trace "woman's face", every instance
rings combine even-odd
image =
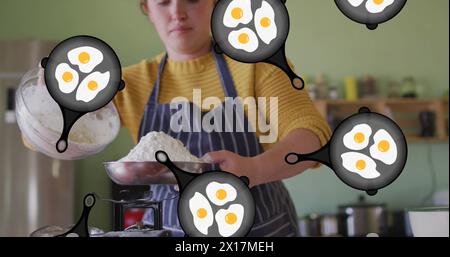
[[[209,47],[210,40],[210,25],[211,17],[214,6],[214,0],[146,0],[146,5],[144,8],[148,15],[149,19],[154,25],[158,33],[166,48],[170,48],[171,50],[186,54],[190,54],[200,50],[199,48]]]

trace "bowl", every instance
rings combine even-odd
[[[75,224],[71,224],[71,225],[60,226],[54,225],[46,226],[38,229],[32,232],[29,236],[30,237],[55,237],[63,234],[70,230]],[[89,226],[88,228],[90,236],[96,236],[100,235],[104,233],[104,231],[98,228]]]
[[[433,207],[412,209],[408,211],[409,220],[413,236],[416,237],[449,237],[449,212],[448,207]]]
[[[56,148],[56,144],[61,134],[63,126],[63,120],[60,108],[50,95],[44,83],[39,76],[40,68],[36,68],[25,74],[16,93],[15,99],[16,105],[16,116],[19,127],[26,142],[34,149],[44,154],[53,158],[65,160],[71,160],[82,159],[100,152],[104,150],[117,136],[120,130],[120,119],[117,110],[112,102],[99,110],[85,114],[76,122],[70,131],[67,150],[63,153],[59,153]]]
[[[173,173],[164,165],[156,161],[147,161],[145,162],[105,162],[104,165],[107,173],[111,180],[120,185],[140,185],[163,184],[177,184],[177,181]],[[186,162],[174,162],[174,164],[181,169],[193,173],[202,173],[213,169],[213,164],[206,163]]]

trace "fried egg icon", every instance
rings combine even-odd
[[[205,196],[200,193],[196,192],[193,197],[189,201],[189,208],[193,217],[193,222],[196,229],[204,235],[208,235],[208,231],[209,227],[213,224],[214,220],[213,219],[213,212],[209,202],[208,201]]]
[[[80,83],[80,85],[77,90],[76,95],[76,100],[78,101],[89,102],[96,97],[98,93],[102,91],[108,85],[110,77],[110,73],[108,72],[103,73],[99,72],[94,72],[90,74]]]
[[[374,144],[370,148],[370,154],[372,158],[379,160],[388,165],[392,164],[396,161],[397,157],[397,147],[395,142],[389,133],[383,129],[379,129],[374,135]]]
[[[275,21],[275,13],[271,5],[267,1],[263,1],[261,6],[255,13],[255,19],[254,19],[256,31],[257,31],[258,35],[264,43],[269,44],[272,40],[276,38],[277,34],[277,27]]]
[[[252,19],[253,18],[253,14],[251,8],[251,1],[249,0],[233,0],[228,6],[225,12],[225,14],[223,19],[223,23],[226,27],[233,28],[237,27],[240,23],[244,24],[248,24]]]
[[[206,188],[206,192],[208,197],[211,202],[218,206],[222,206],[227,203],[236,199],[237,193],[235,188],[229,184],[225,183],[212,182],[208,184]]]
[[[224,237],[229,237],[238,231],[241,226],[244,215],[244,207],[240,204],[233,204],[227,209],[222,209],[218,211],[215,216],[216,221],[218,226],[219,234]]]
[[[74,91],[78,85],[79,79],[79,77],[78,72],[73,69],[66,63],[60,63],[56,68],[55,73],[55,77],[58,83],[59,90],[64,93],[68,94]]]
[[[348,152],[341,155],[343,163],[343,167],[350,172],[355,173],[366,179],[373,179],[379,177],[380,173],[376,169],[376,164],[374,160],[367,156],[363,154],[356,152]]]
[[[361,5],[364,0],[348,0],[348,1],[353,7],[357,7]]]
[[[394,3],[394,0],[368,0],[366,3],[366,9],[371,13],[379,13],[384,11],[384,9]]]
[[[247,28],[242,28],[242,29],[235,31],[230,32],[228,39],[229,43],[236,49],[240,49],[250,53],[253,52],[257,49],[259,44],[258,39],[255,33],[251,29]]]
[[[102,52],[97,49],[93,47],[87,46],[82,46],[84,47],[79,47],[69,51],[68,54],[68,58],[71,63],[78,66],[81,72],[85,73],[89,73],[99,64],[103,61],[103,56]]]
[[[358,124],[353,127],[351,131],[345,134],[343,138],[343,142],[346,147],[352,150],[361,150],[367,147],[369,143],[369,139],[372,133],[372,130],[370,126],[366,124]]]

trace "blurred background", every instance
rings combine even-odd
[[[409,144],[408,161],[402,175],[392,184],[373,197],[365,197],[368,203],[384,204],[389,210],[401,212],[407,208],[448,204],[449,172],[448,118],[449,60],[449,0],[409,0],[404,9],[398,16],[373,31],[348,19],[338,10],[333,1],[293,0],[287,2],[291,20],[291,28],[286,48],[287,55],[295,65],[295,70],[307,80],[309,93],[332,127],[344,116],[356,111],[363,104],[401,119]],[[17,126],[8,116],[8,88],[16,88],[24,72],[36,66],[41,58],[48,55],[55,43],[74,35],[93,35],[106,41],[117,53],[124,67],[154,56],[164,50],[155,31],[140,10],[138,0],[86,0],[68,1],[46,0],[0,0],[0,109],[2,116],[0,131],[2,162],[0,169],[0,236],[17,235],[28,235],[32,230],[45,225],[73,223],[80,216],[84,194],[94,191],[103,197],[111,197],[111,183],[101,162],[120,159],[134,146],[127,129],[122,129],[117,139],[102,153],[83,160],[67,162],[49,160],[37,153],[31,153],[22,146]],[[340,205],[356,202],[362,193],[343,184],[330,169],[322,166],[285,181],[297,208],[300,223],[307,227],[304,233],[314,233],[314,225],[309,224],[317,217],[327,217],[336,214]],[[89,223],[106,231],[112,230],[112,211],[110,203],[97,202]],[[11,200],[25,188],[33,188],[17,201],[24,201],[25,206],[14,205]],[[27,224],[15,224],[15,218],[20,216],[31,221]],[[63,179],[58,185],[44,186],[53,178]],[[54,210],[49,201],[66,207]],[[40,170],[36,170],[34,163],[42,163]],[[425,123],[420,120],[421,115],[429,118]],[[39,212],[42,217],[35,217],[38,209],[45,209]],[[434,124],[430,129],[426,125],[430,122]]]

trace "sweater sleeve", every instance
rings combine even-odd
[[[138,133],[141,119],[144,112],[144,108],[152,88],[152,84],[153,78],[152,73],[154,69],[153,64],[144,61],[140,63],[123,69],[122,74],[122,78],[125,83],[125,89],[118,93],[115,97],[113,101],[119,113],[122,127],[127,128],[131,134],[131,135],[136,144],[137,142]]]
[[[277,67],[263,63],[259,63],[255,69],[255,91],[256,97],[266,97],[264,98],[274,97],[278,97],[278,114],[275,110],[271,110],[268,103],[265,116],[267,122],[272,115],[278,115],[278,136],[277,141],[280,141],[295,129],[300,128],[308,129],[318,137],[322,146],[326,144],[332,134],[329,126],[323,117],[319,113],[315,107],[308,94],[306,87],[302,90],[297,90],[292,87],[289,77]],[[262,145],[265,150],[269,149],[276,142]]]

